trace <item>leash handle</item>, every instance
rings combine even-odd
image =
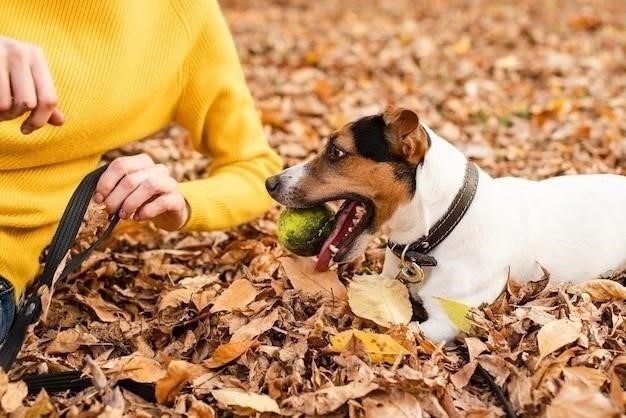
[[[25,340],[28,326],[39,319],[42,309],[40,292],[44,286],[52,289],[55,273],[68,252],[73,246],[93,193],[100,177],[107,168],[108,164],[100,167],[88,174],[80,183],[72,195],[51,241],[43,272],[27,289],[25,299],[20,306],[13,324],[4,343],[0,348],[0,368],[6,371],[10,370]],[[107,228],[90,247],[71,258],[57,279],[63,279],[78,267],[91,253],[111,232],[119,220],[116,214],[109,219],[109,224]]]

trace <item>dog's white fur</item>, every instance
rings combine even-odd
[[[445,240],[429,254],[438,260],[438,266],[424,268],[425,276],[422,283],[410,286],[411,295],[421,299],[429,318],[418,325],[425,335],[435,341],[451,341],[459,332],[446,315],[436,297],[445,297],[473,306],[494,301],[503,290],[509,276],[518,281],[539,280],[542,276],[542,266],[549,272],[551,281],[565,281],[576,282],[605,276],[624,267],[626,262],[626,177],[615,175],[570,175],[535,181],[511,177],[493,178],[480,169],[480,176],[475,198],[462,220]],[[461,152],[425,126],[432,142],[423,162],[417,169],[415,197],[409,203],[399,208],[385,225],[383,231],[392,241],[402,244],[411,243],[427,233],[429,229],[446,211],[462,184],[467,160]],[[397,277],[400,260],[387,248],[382,275],[386,277]]]

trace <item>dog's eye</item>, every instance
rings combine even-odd
[[[332,161],[336,161],[342,158],[346,155],[346,152],[334,145],[331,145],[328,151],[328,156]]]

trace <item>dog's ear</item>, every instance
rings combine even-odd
[[[386,126],[386,135],[392,152],[402,157],[408,162],[412,164],[418,164],[423,158],[428,148],[428,141],[423,131],[419,127],[419,118],[417,114],[411,110],[403,108],[399,108],[392,106],[387,107],[382,116]]]

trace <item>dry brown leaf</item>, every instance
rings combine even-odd
[[[130,355],[121,357],[115,358],[102,365],[103,369],[107,370],[107,374],[111,375],[120,379],[130,379],[144,383],[152,383],[156,382],[164,377],[166,373],[162,366],[155,360],[138,355]]]
[[[158,312],[162,311],[168,308],[174,308],[178,307],[182,304],[188,304],[191,300],[194,290],[189,288],[177,288],[179,289],[174,289],[165,294],[161,299],[158,306]]]
[[[228,389],[220,389],[212,390],[211,393],[216,400],[221,403],[228,406],[234,406],[242,408],[249,409],[259,412],[272,412],[277,414],[281,414],[280,408],[274,399],[266,395],[259,394],[248,392],[238,389]]]
[[[70,353],[75,351],[80,347],[98,344],[98,339],[81,326],[77,326],[72,328],[61,331],[57,334],[45,351],[49,354],[55,354]]]
[[[388,327],[394,324],[407,324],[410,322],[413,312],[411,303],[407,287],[398,280],[387,278],[383,278],[378,275],[354,275],[348,287],[348,302],[351,309],[354,314],[362,318],[369,319],[382,326]]]
[[[85,296],[78,294],[73,296],[77,301],[81,302],[84,306],[92,310],[101,321],[110,323],[119,321],[122,318],[130,321],[131,318],[128,312],[111,303],[104,300],[99,296]]]
[[[200,401],[194,400],[191,405],[187,413],[188,418],[215,418],[216,416],[214,409],[209,405],[204,402]]]
[[[125,401],[119,386],[116,386],[111,393],[107,396],[103,397],[103,401],[104,407],[102,411],[98,416],[98,418],[122,418],[124,414]]]
[[[537,334],[537,341],[541,359],[566,345],[576,341],[580,336],[582,327],[581,323],[569,320],[570,319],[558,319],[548,323],[541,328]]]
[[[165,376],[156,382],[155,394],[158,402],[164,404],[168,404],[174,401],[174,400],[184,385],[193,379],[207,372],[205,368],[199,365],[190,363],[180,360],[172,360],[168,365]]]
[[[287,398],[284,403],[288,408],[306,415],[320,415],[327,414],[334,411],[350,400],[361,398],[374,390],[378,389],[378,385],[370,382],[353,382],[342,386],[335,386],[323,389],[310,393],[306,393]]]
[[[5,413],[11,413],[17,410],[22,404],[28,393],[28,389],[26,383],[22,380],[15,382],[11,382],[7,384],[5,392],[0,400],[0,405]]]
[[[398,390],[393,390],[389,392],[376,391],[366,396],[362,401],[363,410],[365,418],[422,418],[422,410],[416,398],[408,393]]]
[[[563,373],[566,383],[570,383],[582,386],[590,386],[600,390],[603,384],[607,382],[608,378],[602,371],[588,367],[580,366],[575,366],[573,367],[567,367],[563,369]]]
[[[264,317],[254,319],[247,324],[241,327],[234,332],[230,340],[231,343],[233,343],[252,340],[270,329],[279,318],[280,316],[278,310],[273,310],[271,313]]]
[[[482,353],[488,350],[487,345],[476,337],[466,337],[464,340],[466,345],[468,349],[469,356],[469,360],[472,361],[478,357]]]
[[[294,288],[306,295],[314,295],[320,292],[326,300],[330,300],[337,299],[343,301],[347,300],[347,292],[346,288],[339,280],[336,270],[329,270],[325,272],[318,272],[315,267],[316,263],[311,259],[299,257],[281,257],[280,262],[288,279]]]
[[[478,364],[478,360],[473,360],[466,364],[459,370],[450,376],[450,380],[457,389],[461,389],[465,387],[470,381],[475,371]]]
[[[557,395],[548,406],[545,413],[546,418],[587,418],[610,417],[616,416],[617,408],[598,390],[589,386],[583,386],[572,384],[565,384],[561,389]]]
[[[568,288],[568,293],[588,293],[594,301],[603,302],[615,299],[620,300],[626,299],[626,287],[625,287],[616,281],[605,279],[597,279],[579,283]]]
[[[234,342],[223,344],[217,347],[210,358],[203,364],[210,368],[218,368],[238,358],[250,348],[258,343],[253,340],[243,340],[245,341]]]
[[[210,310],[211,313],[226,311],[240,310],[244,308],[256,298],[257,294],[256,288],[246,279],[239,279],[234,281],[218,296]]]

